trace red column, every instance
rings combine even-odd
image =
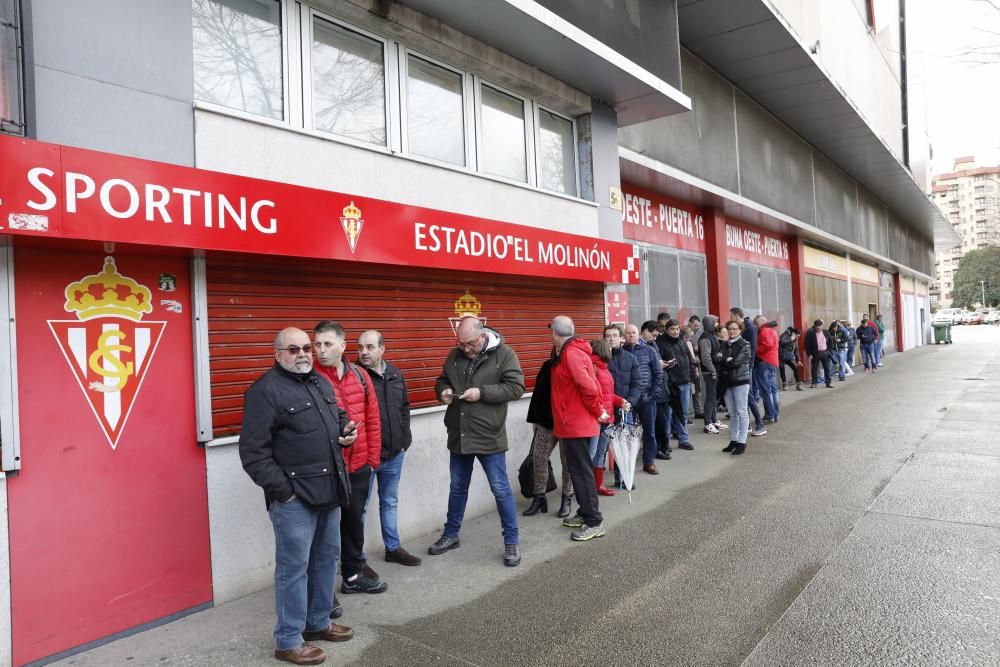
[[[900,352],[904,351],[903,334],[903,316],[904,310],[901,295],[901,283],[900,274],[897,272],[894,276],[894,287],[895,309],[896,349]]]
[[[725,229],[725,216],[721,210],[714,208],[708,208],[705,212],[705,229],[706,263],[709,311],[718,315],[722,322],[726,321],[731,306],[728,289],[728,274]]]
[[[799,340],[800,354],[803,364],[801,371],[802,380],[810,379],[810,367],[804,351],[804,338],[807,331],[812,325],[811,321],[807,321],[807,293],[805,283],[804,260],[804,244],[801,237],[796,237],[790,240],[790,256],[793,310],[793,325],[801,329],[802,335]]]

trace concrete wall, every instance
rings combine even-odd
[[[4,474],[0,472],[0,574],[0,581],[5,580],[7,585],[0,585],[0,667],[12,664],[12,633],[10,588],[9,584],[10,560],[8,521],[8,504],[6,480]]]
[[[208,448],[208,484],[214,603],[221,604],[273,585],[274,543],[272,530],[264,505],[263,495],[242,470],[236,444]],[[426,547],[437,538],[446,516],[450,476],[443,408],[426,414],[415,415],[412,420],[413,444],[406,454],[399,490],[398,524],[402,543],[427,534],[426,539],[413,545],[413,551],[422,557],[426,555]],[[507,458],[508,473],[517,497],[517,470],[530,448],[531,428],[525,421],[529,399],[523,398],[509,406],[507,429],[510,448]],[[478,464],[472,480],[465,520],[495,511],[495,502]],[[376,497],[370,505],[366,521],[365,547],[374,568],[379,571],[383,553]],[[496,541],[499,555],[502,543],[500,524],[496,518]],[[551,456],[558,477],[560,469],[558,454]]]
[[[196,167],[399,202],[569,233],[596,236],[598,231],[598,208],[589,203],[530,188],[507,184],[466,171],[437,166],[375,150],[357,147],[285,129],[206,111],[197,111],[196,116]]]
[[[191,3],[182,1],[140,0],[90,0],[86,2],[66,2],[62,0],[37,0],[25,2],[26,80],[28,90],[29,136],[35,139],[186,165],[193,163],[193,129],[191,113],[193,84]]]

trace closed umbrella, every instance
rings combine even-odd
[[[634,481],[637,456],[642,446],[642,426],[635,422],[632,413],[628,412],[608,429],[609,447],[618,466],[625,487],[628,491],[630,505],[631,503],[631,491]]]

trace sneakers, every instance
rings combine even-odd
[[[341,592],[345,594],[363,593],[378,594],[385,592],[387,589],[387,583],[378,579],[373,579],[368,577],[362,573],[354,576],[351,580],[346,578],[342,580]]]
[[[715,424],[709,424],[703,428],[704,433],[714,434],[718,434],[720,432],[718,427],[715,426]]]
[[[602,522],[596,526],[582,526],[571,533],[571,539],[575,541],[587,541],[591,539],[604,536],[606,532]]]
[[[759,426],[754,428],[749,434],[754,437],[758,437],[763,436],[767,434],[767,430],[763,426]]]
[[[428,548],[428,553],[431,555],[439,555],[444,553],[449,550],[460,548],[460,543],[459,538],[442,535],[440,539]]]
[[[385,555],[385,560],[388,562],[392,562],[407,566],[417,566],[421,564],[421,559],[411,554],[401,547],[395,550],[386,550]]]
[[[339,618],[343,616],[344,610],[342,606],[334,595],[332,609],[330,615],[330,619],[335,619]]]
[[[583,518],[579,515],[575,515],[570,517],[565,518],[562,523],[564,527],[577,528],[583,526]]]
[[[505,544],[505,550],[503,560],[506,567],[514,567],[520,564],[521,560],[521,555],[517,544]]]
[[[726,430],[730,428],[728,425],[724,424],[719,421],[717,421],[712,425],[715,426],[719,431],[724,430]]]

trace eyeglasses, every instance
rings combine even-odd
[[[311,353],[313,349],[313,345],[308,343],[302,346],[294,345],[290,345],[286,348],[277,348],[278,352],[279,351],[287,352],[293,355],[298,355],[300,352]]]
[[[461,349],[464,350],[474,349],[479,340],[479,336],[477,338],[471,341],[467,342],[457,341],[456,346]]]

